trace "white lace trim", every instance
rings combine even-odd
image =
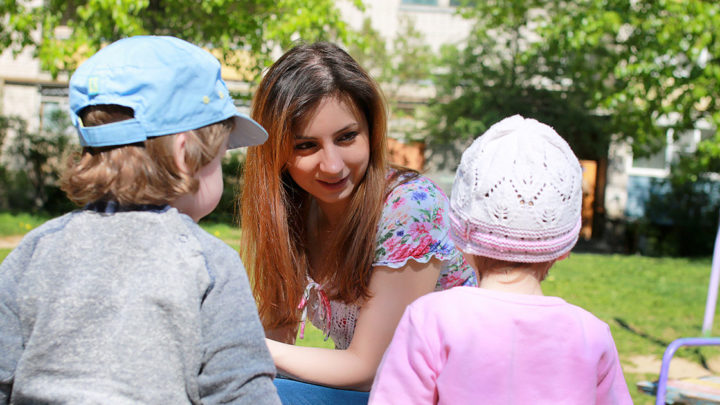
[[[454,255],[445,255],[440,252],[433,252],[425,256],[418,258],[410,256],[398,262],[380,261],[372,263],[372,267],[384,266],[396,269],[400,268],[406,265],[408,260],[411,259],[419,263],[427,263],[434,257],[441,261],[446,261],[454,257]]]

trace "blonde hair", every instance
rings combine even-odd
[[[180,171],[175,162],[173,150],[174,141],[177,134],[150,138],[143,142],[126,145],[103,147],[85,147],[81,152],[71,155],[66,162],[66,167],[61,179],[61,188],[74,203],[82,205],[97,201],[116,201],[121,205],[144,204],[154,204],[158,205],[170,203],[182,195],[195,193],[200,185],[194,175],[199,169],[208,164],[215,158],[226,141],[234,125],[232,118],[186,132],[185,161],[189,172]],[[84,125],[95,126],[129,119],[133,117],[132,109],[116,105],[98,105],[86,108],[80,115]]]

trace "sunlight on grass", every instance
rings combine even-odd
[[[219,223],[205,223],[200,221],[199,225],[207,232],[221,239],[236,250],[239,247],[241,234],[241,229],[234,225]]]
[[[0,249],[0,263],[4,260],[6,256],[10,253],[11,249]]]
[[[711,265],[711,259],[653,258],[636,256],[573,254],[569,259],[558,263],[551,269],[549,277],[543,284],[544,294],[561,296],[568,302],[583,307],[609,324],[624,368],[632,365],[631,358],[640,355],[653,355],[660,360],[667,344],[678,338],[700,336],[704,313]],[[660,368],[652,373],[624,373],[635,404],[653,404],[653,397],[638,393],[635,384],[639,381],[656,379]],[[679,350],[676,355],[700,364],[720,355],[720,349],[712,347]],[[713,328],[714,335],[720,335],[720,317],[716,316]]]
[[[322,331],[315,327],[308,321],[305,328],[304,338],[300,339],[299,332],[296,341],[297,346],[315,347],[319,347],[333,349],[334,345],[332,339],[325,340]]]
[[[47,221],[50,217],[27,214],[20,214],[0,213],[0,236],[10,236],[23,235]],[[199,224],[202,228],[211,234],[223,240],[236,249],[239,245],[241,231],[236,225],[231,224],[207,222],[201,221]]]
[[[22,235],[42,224],[50,218],[48,217],[31,215],[29,214],[20,214],[0,213],[0,236],[7,236]]]

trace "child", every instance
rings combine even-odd
[[[543,296],[540,284],[555,261],[565,258],[577,241],[581,219],[581,166],[569,146],[551,127],[516,115],[494,125],[464,152],[456,176],[451,196],[452,238],[481,278],[479,288],[459,287],[421,297],[407,308],[375,378],[370,399],[371,404],[579,404],[632,404],[608,325],[588,312],[557,297]]]
[[[242,264],[235,250],[203,231],[195,222],[213,210],[223,189],[220,161],[226,149],[262,143],[268,135],[256,122],[238,113],[221,78],[219,62],[207,52],[178,38],[143,36],[123,39],[104,48],[80,66],[70,80],[70,111],[84,148],[81,156],[71,159],[61,182],[70,199],[85,207],[50,221],[29,233],[0,266],[0,403],[144,403],[149,404],[216,403],[280,404],[272,380],[275,371]]]

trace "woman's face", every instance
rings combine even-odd
[[[303,130],[295,135],[293,153],[287,164],[289,174],[300,187],[316,198],[321,209],[329,216],[343,212],[347,205],[354,189],[358,186],[367,169],[370,155],[369,134],[366,119],[356,114],[353,108],[343,101],[335,97],[327,97],[321,101],[314,115]]]

